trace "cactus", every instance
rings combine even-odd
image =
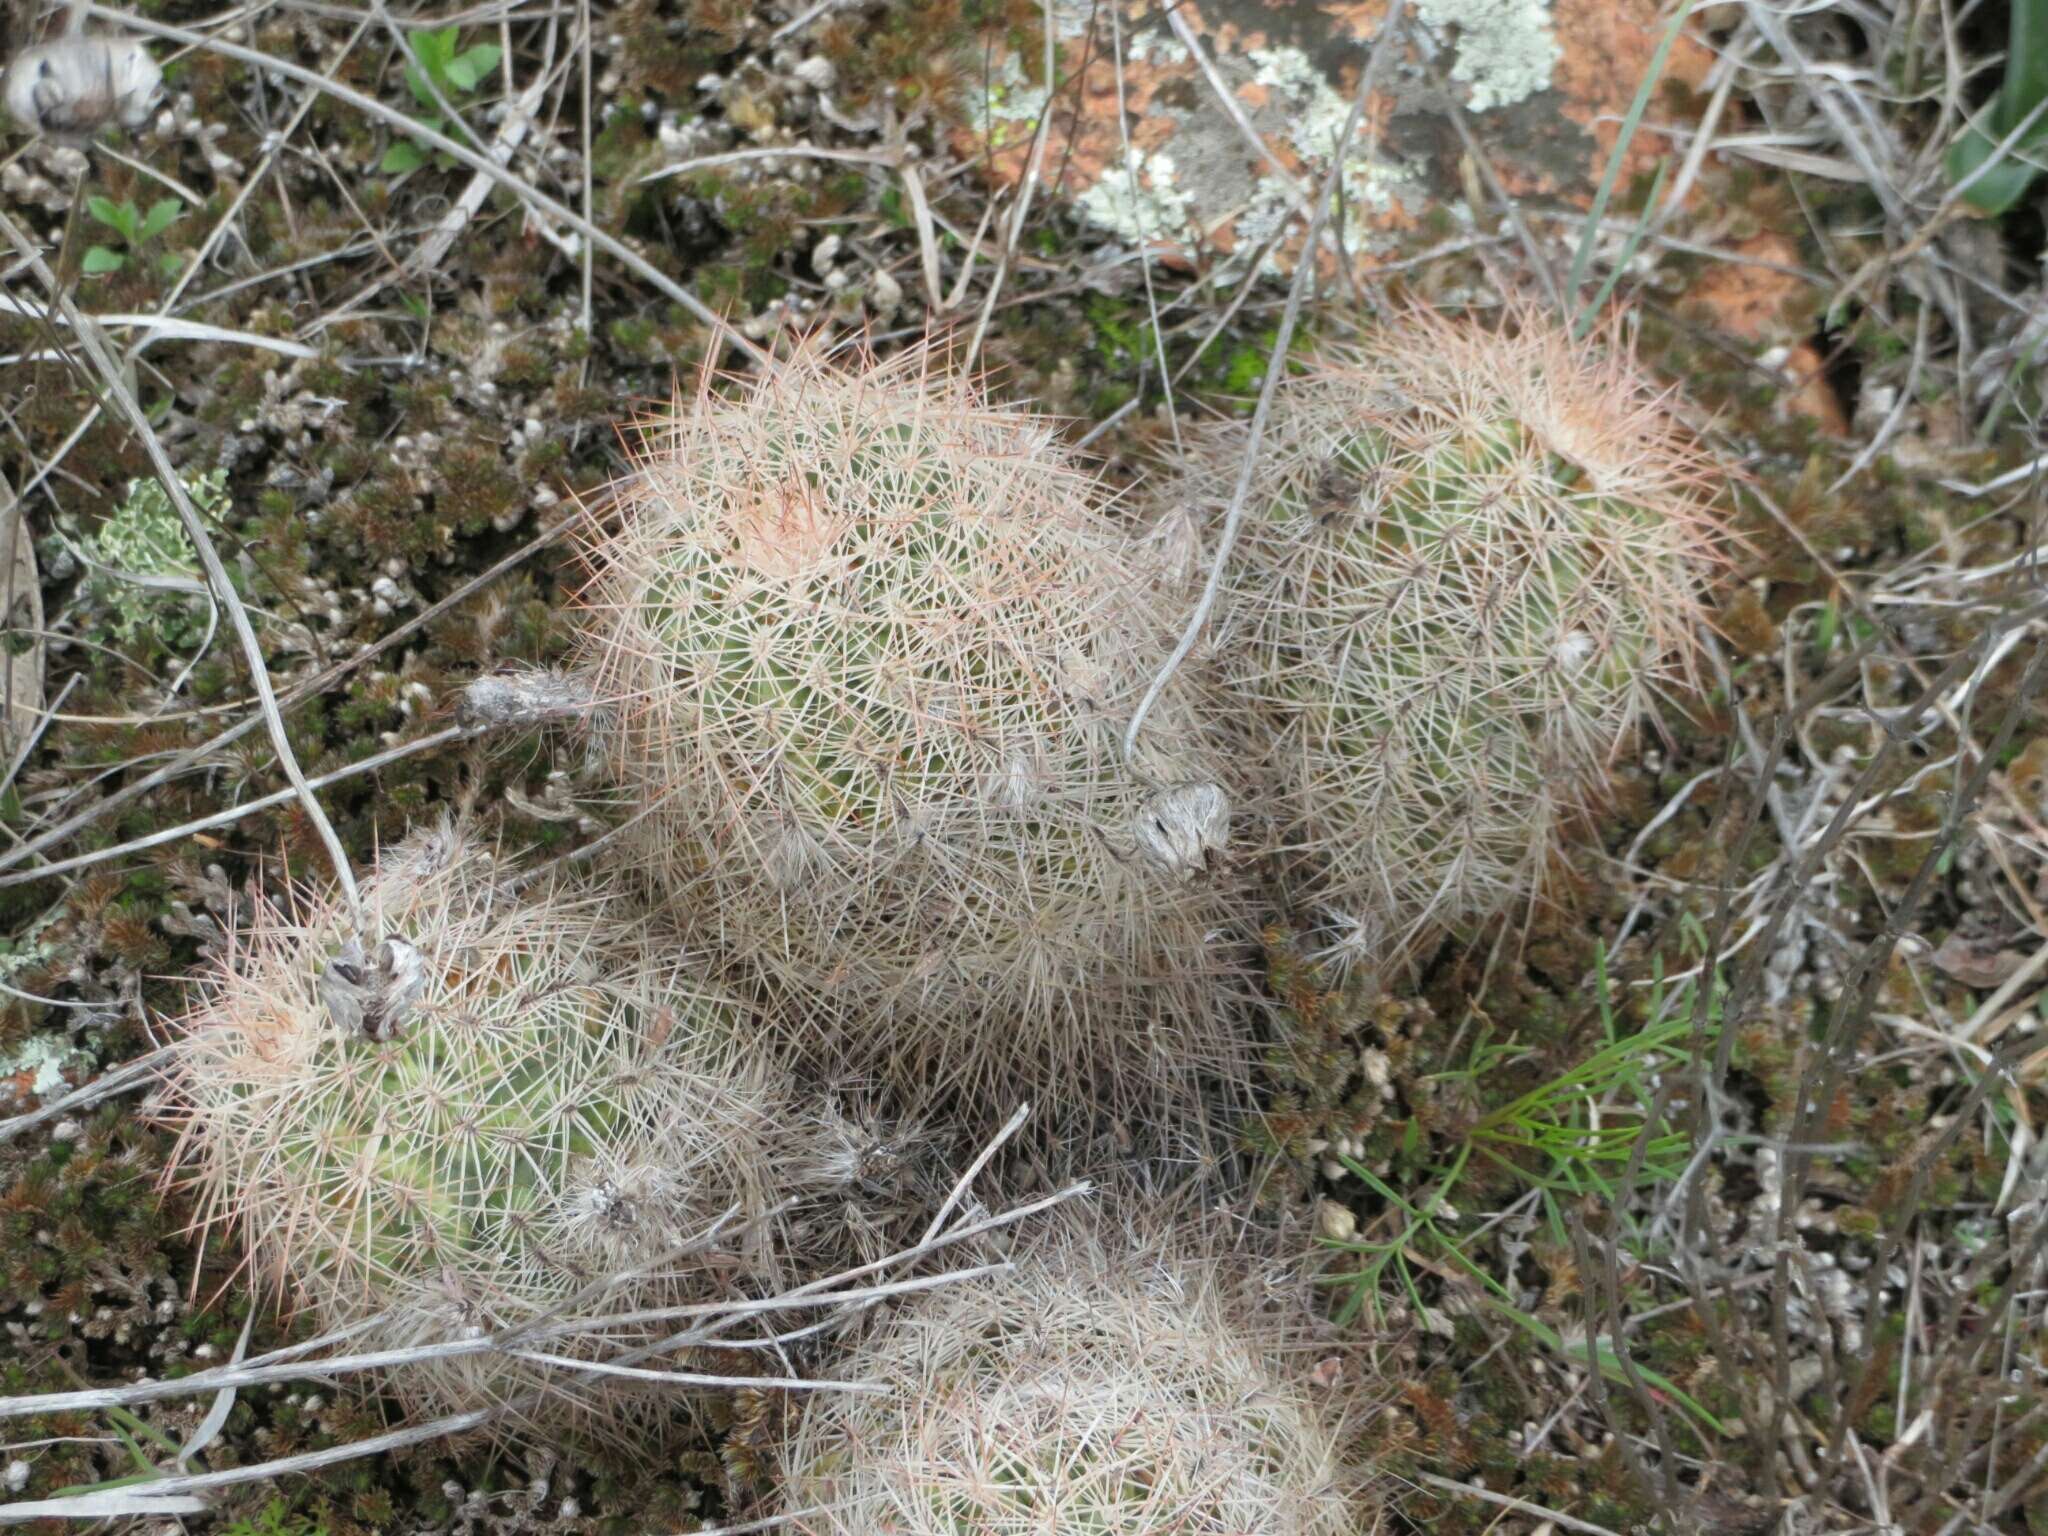
[[[1181,1226],[1174,1238],[1106,1231],[1085,1213],[1054,1222],[1009,1269],[917,1298],[849,1350],[844,1378],[880,1384],[881,1393],[813,1401],[784,1454],[788,1498],[814,1536],[969,1536],[1000,1532],[1086,1532],[1093,1536],[1344,1536],[1366,1528],[1366,1479],[1349,1446],[1357,1384],[1352,1369],[1314,1344],[1313,1313],[1298,1285],[1285,1285]]]
[[[1274,811],[1285,867],[1328,933],[1333,957],[1395,957],[1450,924],[1491,914],[1538,890],[1562,826],[1596,796],[1612,759],[1645,719],[1659,690],[1690,679],[1701,615],[1700,580],[1716,557],[1711,467],[1612,333],[1586,344],[1532,311],[1495,330],[1416,312],[1312,358],[1274,397],[1232,558],[1229,612],[1212,647],[1229,711]],[[1230,503],[1247,447],[1248,428],[1234,423],[1209,430],[1188,453],[1179,487],[1187,505],[1210,522]]]
[[[201,1000],[174,1032],[168,1115],[180,1129],[177,1165],[205,1224],[239,1229],[253,1280],[311,1309],[325,1329],[368,1324],[350,1347],[401,1347],[516,1327],[574,1300],[577,1316],[726,1294],[734,1280],[774,1280],[778,1251],[766,1188],[781,1084],[728,1001],[698,980],[691,960],[597,892],[546,880],[514,896],[488,853],[462,832],[443,829],[390,849],[362,890],[366,923],[382,937],[366,955],[337,899],[310,896],[294,911],[263,904],[204,981]],[[530,1397],[529,1418],[610,1414],[628,1402],[578,1371],[489,1352],[407,1366],[390,1383],[407,1405],[441,1412]],[[717,1243],[677,1261],[672,1252],[736,1206]],[[595,1285],[660,1259],[663,1263],[594,1298]],[[537,1353],[575,1354],[579,1340],[548,1337]],[[599,1329],[607,1350],[638,1341],[635,1333]]]
[[[1168,645],[1152,559],[1104,515],[1100,490],[1037,417],[993,405],[928,347],[842,369],[806,346],[725,396],[705,385],[647,428],[637,473],[619,487],[619,520],[591,544],[579,658],[611,722],[597,734],[612,771],[634,794],[627,854],[710,945],[749,960],[798,1000],[807,1033],[827,1039],[832,1068],[969,1095],[975,1115],[1091,1082],[1117,1108],[1179,1092],[1203,1067],[1235,1069],[1237,1047],[1212,995],[1215,933],[1229,921],[1228,883],[1214,870],[1230,812],[1188,710],[1171,704],[1136,762],[1124,761],[1118,730]]]

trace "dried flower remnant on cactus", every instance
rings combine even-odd
[[[23,49],[8,65],[3,94],[8,115],[25,130],[67,143],[83,144],[109,128],[135,129],[146,123],[161,88],[162,73],[143,43],[133,38],[80,35]]]
[[[1227,879],[1216,856],[1229,821],[1218,772],[1178,693],[1155,723],[1139,761],[1123,760],[1119,729],[1169,643],[1154,557],[1104,515],[1101,492],[1040,417],[995,405],[930,347],[843,368],[804,346],[726,395],[705,386],[647,426],[638,471],[620,487],[621,519],[591,545],[580,660],[617,722],[602,738],[612,769],[637,798],[633,850],[687,923],[796,993],[842,1053],[836,1067],[966,1091],[985,1114],[1091,1083],[1117,1108],[1183,1090],[1200,1070],[1233,1067],[1236,1047],[1213,996],[1214,934],[1228,924]]]
[[[1232,589],[1214,649],[1230,711],[1262,792],[1273,794],[1279,842],[1336,955],[1385,960],[1446,925],[1493,913],[1538,890],[1562,824],[1589,800],[1662,691],[1690,680],[1703,613],[1701,584],[1718,557],[1713,468],[1612,330],[1583,344],[1543,316],[1524,310],[1499,330],[1415,311],[1323,353],[1280,387],[1261,447],[1231,568]],[[1189,456],[1181,492],[1214,516],[1230,502],[1247,446],[1244,426],[1213,428]]]
[[[290,912],[263,904],[203,984],[203,999],[175,1030],[169,1112],[181,1130],[177,1163],[206,1224],[240,1231],[254,1282],[312,1310],[325,1328],[367,1324],[363,1348],[435,1343],[533,1322],[611,1276],[632,1278],[577,1312],[717,1298],[749,1280],[772,1281],[781,1258],[768,1210],[769,1139],[782,1114],[776,1070],[740,1027],[738,1007],[699,980],[699,967],[600,891],[544,882],[509,896],[494,860],[461,830],[439,829],[391,848],[362,892],[374,943],[358,940],[338,899],[314,897]],[[605,1419],[638,1400],[572,1369],[487,1353],[406,1366],[390,1379],[401,1399],[426,1411],[458,1411],[534,1394],[530,1417]],[[586,1336],[549,1338],[537,1353],[563,1355],[642,1342],[599,1321]],[[737,1204],[742,1216],[712,1248],[676,1263],[672,1253]],[[364,997],[401,1005],[366,1009]]]
[[[456,702],[457,722],[472,730],[519,728],[573,720],[588,720],[597,707],[582,679],[561,669],[527,666],[506,668],[474,679],[461,690]]]
[[[1054,1223],[1006,1271],[921,1297],[882,1319],[843,1364],[846,1378],[881,1383],[883,1393],[813,1402],[785,1452],[788,1498],[814,1536],[963,1536],[970,1533],[1070,1531],[1112,1536],[1347,1536],[1362,1528],[1369,1482],[1351,1451],[1359,1393],[1352,1370],[1317,1349],[1313,1305],[1301,1291],[1204,1242],[1191,1222],[1169,1238],[1104,1231],[1102,1220],[1082,1213]]]

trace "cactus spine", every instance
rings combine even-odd
[[[203,982],[203,999],[178,1025],[170,1074],[181,1169],[206,1223],[240,1230],[254,1280],[311,1309],[327,1329],[363,1324],[350,1347],[379,1348],[438,1342],[526,1324],[575,1299],[578,1313],[716,1297],[737,1278],[771,1279],[777,1262],[772,1222],[727,1223],[739,1235],[647,1274],[634,1271],[707,1230],[731,1206],[761,1218],[781,1084],[729,1001],[697,979],[688,958],[598,892],[547,881],[511,896],[490,855],[462,833],[442,829],[391,849],[363,890],[367,915],[385,937],[365,956],[337,899],[312,897],[292,912],[265,905]],[[488,1353],[409,1367],[390,1380],[407,1405],[443,1413],[533,1393],[541,1410],[607,1415],[622,1401],[579,1372]],[[599,1325],[589,1338],[549,1338],[537,1353],[572,1354],[601,1336],[609,1349],[637,1339]],[[587,1296],[595,1282],[624,1279],[603,1296]]]
[[[1091,1084],[1119,1108],[1178,1090],[1197,1069],[1234,1063],[1234,1044],[1210,994],[1214,935],[1229,915],[1213,865],[1229,819],[1214,767],[1188,713],[1154,730],[1139,762],[1123,761],[1117,730],[1166,644],[1152,563],[1103,513],[1101,492],[1037,417],[993,405],[929,347],[850,368],[805,347],[727,395],[705,386],[648,428],[638,473],[621,487],[622,516],[591,548],[581,659],[614,722],[601,736],[612,769],[634,796],[633,858],[708,941],[753,963],[798,1000],[806,1029],[832,1041],[836,1065],[972,1095],[974,1115]]]
[[[852,1349],[842,1369],[848,1379],[881,1383],[883,1393],[814,1402],[787,1449],[788,1497],[818,1536],[952,1536],[1051,1530],[1106,1536],[1345,1536],[1361,1527],[1364,1480],[1347,1453],[1348,1411],[1342,1376],[1313,1385],[1311,1308],[1295,1290],[1261,1285],[1241,1257],[1219,1258],[1184,1231],[1174,1239],[1102,1232],[1096,1220],[1071,1216],[1033,1234],[1012,1269],[917,1298]]]
[[[1319,913],[1338,956],[1389,958],[1449,924],[1495,912],[1539,888],[1562,823],[1586,805],[1662,690],[1688,678],[1701,617],[1700,580],[1715,556],[1711,466],[1612,334],[1584,343],[1531,311],[1494,330],[1415,312],[1316,356],[1275,398],[1233,559],[1230,607],[1213,649],[1231,721],[1273,809],[1287,868]],[[1229,502],[1248,443],[1245,426],[1212,428],[1182,466],[1182,498],[1213,517]]]

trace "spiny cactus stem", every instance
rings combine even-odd
[[[1307,288],[1308,274],[1315,269],[1324,219],[1346,162],[1346,154],[1371,92],[1371,64],[1332,152],[1329,168],[1317,192],[1304,244],[1269,357],[1245,447],[1243,463],[1230,502],[1216,552],[1201,593],[1178,642],[1141,697],[1125,733],[1123,747],[1126,760],[1134,759],[1139,733],[1154,704],[1197,643],[1216,605],[1242,520],[1273,400],[1286,370],[1291,343]],[[1401,0],[1397,0],[1387,35],[1392,35],[1392,22],[1397,22]],[[1374,48],[1371,63],[1377,63],[1380,49]]]
[[[820,1532],[855,1536],[887,1530],[914,1536],[1053,1529],[1113,1533],[1184,1531],[1190,1536],[1335,1536],[1359,1528],[1353,1518],[1372,1484],[1368,1467],[1347,1448],[1358,1402],[1307,1380],[1295,1360],[1319,1335],[1305,1286],[1224,1250],[1222,1227],[1162,1221],[1152,1201],[1141,1211],[1053,1222],[1002,1276],[925,1297],[891,1325],[865,1331],[848,1356],[850,1378],[887,1383],[887,1396],[818,1399],[787,1445],[784,1468],[794,1498],[821,1507]]]
[[[1108,512],[1106,487],[1039,416],[996,402],[931,346],[839,364],[816,344],[796,347],[773,373],[724,392],[706,386],[642,426],[640,466],[621,517],[589,536],[574,667],[610,707],[593,740],[639,821],[617,846],[684,931],[724,948],[786,998],[802,999],[807,1023],[795,1047],[815,1060],[919,1094],[959,1095],[987,1129],[1006,1105],[1068,1089],[1085,1072],[1128,1120],[1155,1117],[1207,1071],[1237,1062],[1241,1044],[1210,981],[1224,971],[1237,894],[1228,863],[1199,879],[1224,837],[1223,775],[1189,686],[1162,696],[1136,763],[1123,758],[1122,726],[1180,627],[1162,620],[1160,594],[1174,576]]]

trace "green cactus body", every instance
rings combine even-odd
[[[518,896],[507,895],[487,854],[446,831],[395,848],[363,889],[369,926],[417,948],[424,978],[401,1023],[382,1040],[339,1023],[320,998],[321,974],[349,937],[346,909],[328,899],[291,914],[261,909],[177,1033],[173,1073],[182,1169],[206,1220],[239,1228],[257,1276],[334,1328],[369,1322],[367,1347],[425,1343],[526,1324],[702,1232],[731,1205],[760,1214],[781,1086],[731,1003],[692,975],[688,960],[598,892],[547,884]],[[437,1412],[533,1393],[539,1407],[603,1413],[617,1401],[572,1371],[492,1355],[406,1368],[391,1378],[399,1395]],[[593,1311],[720,1295],[730,1272],[768,1282],[778,1261],[772,1224],[754,1229],[726,1264],[670,1265],[580,1304]],[[587,1338],[547,1339],[545,1352],[570,1354],[634,1341],[598,1323]]]
[[[1364,1527],[1366,1481],[1345,1453],[1349,1395],[1339,1381],[1310,1384],[1311,1306],[1284,1286],[1256,1284],[1241,1254],[1219,1260],[1182,1235],[1171,1242],[1100,1233],[1090,1218],[1065,1218],[1037,1235],[1010,1271],[919,1296],[855,1346],[843,1368],[847,1378],[881,1383],[880,1395],[821,1399],[798,1427],[786,1454],[788,1498],[820,1536],[962,1536],[1053,1530],[1097,1536],[1345,1536]]]
[[[640,472],[624,486],[622,519],[592,545],[582,660],[615,718],[603,748],[635,804],[634,857],[687,923],[800,999],[806,1030],[831,1042],[835,1065],[978,1094],[998,1119],[1021,1097],[1072,1090],[1077,1073],[1101,1078],[1108,1098],[1234,1058],[1206,985],[1229,906],[1218,873],[1148,854],[1134,829],[1159,793],[1218,776],[1185,708],[1154,731],[1137,763],[1123,760],[1119,728],[1166,647],[1151,567],[1100,511],[1098,490],[1031,415],[994,407],[923,351],[868,369],[842,369],[803,349],[728,398],[706,390],[648,429]]]
[[[1417,314],[1387,324],[1351,348],[1331,348],[1280,387],[1261,446],[1214,655],[1228,710],[1276,810],[1279,841],[1308,904],[1319,908],[1337,951],[1385,959],[1448,924],[1493,912],[1538,888],[1562,822],[1588,801],[1662,689],[1686,678],[1701,614],[1700,581],[1714,554],[1709,464],[1670,421],[1664,400],[1611,345],[1582,346],[1533,313],[1500,332]],[[1229,502],[1248,443],[1242,425],[1214,428],[1192,453],[1182,489],[1190,504],[1217,512]]]

